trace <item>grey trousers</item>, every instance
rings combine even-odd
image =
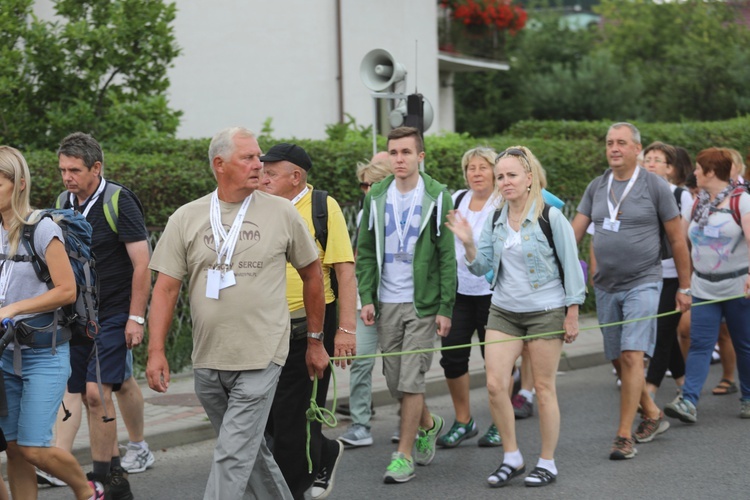
[[[203,500],[278,499],[293,499],[281,472],[265,442],[264,431],[281,370],[280,366],[272,363],[265,370],[227,371],[208,369],[194,369],[195,391],[218,435],[212,465]]]

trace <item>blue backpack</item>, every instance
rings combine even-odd
[[[99,332],[98,313],[98,299],[99,291],[94,256],[91,250],[92,236],[92,227],[83,215],[71,209],[42,209],[40,219],[49,217],[61,228],[66,251],[74,273],[77,288],[76,301],[72,304],[60,308],[58,314],[58,325],[70,328],[74,343],[83,340],[92,341]],[[25,256],[15,256],[14,260],[30,261],[39,279],[48,285],[50,289],[54,287],[48,267],[39,257],[34,245],[34,235],[37,224],[24,226],[21,240],[29,255]]]

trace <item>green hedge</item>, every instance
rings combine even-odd
[[[533,151],[547,171],[549,190],[568,202],[567,214],[572,215],[580,197],[589,181],[605,169],[604,139],[610,122],[527,121],[517,123],[505,135],[477,140],[465,134],[450,134],[426,137],[425,170],[452,190],[465,187],[459,161],[465,151],[478,146],[490,146],[499,151],[514,145],[525,145]],[[215,181],[210,171],[207,155],[209,139],[184,140],[160,139],[156,141],[141,143],[127,151],[109,150],[105,142],[105,176],[122,183],[134,190],[144,204],[148,226],[157,230],[165,225],[170,214],[181,205],[208,193],[215,188]],[[314,161],[309,180],[316,186],[327,190],[343,205],[354,205],[362,197],[355,174],[357,162],[366,161],[372,154],[372,140],[359,134],[346,134],[346,141],[285,139],[305,148]],[[644,144],[656,139],[684,147],[693,155],[702,149],[712,146],[733,147],[745,153],[750,142],[750,117],[719,122],[695,123],[636,124],[641,130]],[[24,151],[32,172],[32,201],[35,206],[50,206],[63,187],[57,168],[57,159],[53,151]],[[168,341],[168,357],[173,370],[178,371],[188,364],[191,347],[189,309],[183,294]],[[260,135],[259,142],[264,151],[280,140]],[[143,370],[144,351],[136,354],[137,369]],[[584,258],[588,258],[588,244],[586,239],[581,247]],[[590,296],[583,310],[591,310],[593,300]],[[385,149],[385,138],[379,137],[379,149]]]

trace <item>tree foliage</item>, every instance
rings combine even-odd
[[[178,126],[180,113],[169,108],[166,97],[168,85],[167,69],[179,52],[172,27],[176,11],[174,4],[166,4],[161,0],[58,0],[54,2],[55,20],[41,20],[32,14],[32,0],[0,0],[0,99],[0,141],[21,146],[50,147],[71,131],[80,130],[91,133],[109,143],[116,141],[124,142],[173,134]]]
[[[456,77],[457,129],[480,136],[498,133],[520,120],[533,119],[671,121],[728,119],[750,113],[750,51],[750,32],[740,9],[750,9],[749,1],[688,0],[677,2],[656,2],[652,0],[602,0],[595,9],[602,17],[601,26],[588,29],[575,29],[565,22],[562,10],[541,7],[559,6],[555,1],[539,2],[529,8],[529,24],[508,46],[510,72],[465,73]]]

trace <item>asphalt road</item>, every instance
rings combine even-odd
[[[617,462],[608,460],[609,448],[615,435],[619,396],[610,367],[601,366],[567,373],[558,378],[558,388],[562,418],[562,430],[556,456],[559,474],[557,483],[543,488],[525,488],[521,477],[499,490],[486,487],[485,478],[500,464],[502,449],[478,448],[474,437],[452,450],[439,450],[431,466],[417,468],[415,480],[401,485],[383,485],[382,475],[395,448],[389,439],[398,422],[395,405],[378,407],[373,423],[374,446],[345,451],[331,499],[387,499],[398,498],[421,499],[484,499],[511,495],[515,498],[613,499],[750,499],[750,420],[738,419],[739,403],[736,395],[718,397],[710,394],[710,389],[720,378],[719,366],[713,366],[698,411],[698,424],[689,426],[670,419],[671,428],[651,443],[638,445],[638,455],[632,460]],[[191,445],[156,451],[156,466],[147,472],[131,476],[132,489],[137,499],[202,499],[214,442],[208,441]],[[539,447],[538,416],[518,422],[519,443],[529,471],[536,463]],[[490,423],[486,393],[478,388],[471,393],[475,418],[482,433]],[[445,416],[447,426],[453,421],[449,396],[427,398],[432,411]],[[70,499],[70,490],[66,488],[41,488],[39,499]],[[674,397],[674,382],[666,379],[656,401],[662,406]],[[338,428],[325,431],[333,438],[344,432],[349,422],[341,419]]]

